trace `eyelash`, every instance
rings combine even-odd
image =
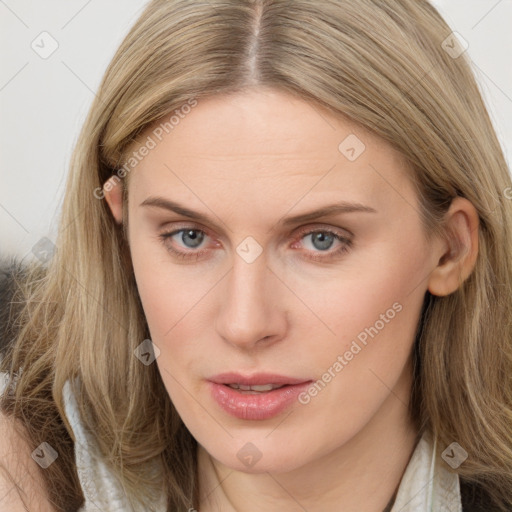
[[[306,236],[318,233],[326,233],[332,236],[342,244],[339,248],[331,252],[326,252],[326,256],[322,255],[318,256],[304,256],[308,259],[314,261],[328,261],[348,252],[352,245],[352,241],[334,230],[326,228],[310,229],[306,228],[298,233],[298,241]],[[209,250],[205,249],[190,252],[180,251],[171,246],[166,243],[168,239],[175,235],[184,231],[195,231],[203,233],[208,236],[204,230],[190,226],[159,234],[158,237],[166,249],[177,258],[185,260],[186,259],[196,260]],[[317,254],[323,254],[320,250]]]

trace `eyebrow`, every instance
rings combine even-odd
[[[374,208],[358,203],[353,203],[345,201],[340,202],[324,206],[320,208],[294,216],[290,216],[278,221],[277,225],[285,227],[318,219],[324,217],[337,214],[358,212],[373,213],[379,213]],[[212,222],[210,218],[202,213],[192,210],[178,203],[162,197],[156,196],[151,196],[143,201],[139,206],[150,207],[155,207],[171,211],[189,218],[205,223]]]

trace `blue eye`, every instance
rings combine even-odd
[[[180,241],[184,243],[187,247],[193,249],[198,247],[204,239],[205,234],[201,231],[193,229],[182,230],[177,232],[176,234],[181,233]]]
[[[189,258],[197,259],[204,251],[197,251],[187,252],[178,250],[169,243],[176,235],[181,235],[177,238],[184,246],[190,249],[196,249],[203,241],[207,235],[204,231],[197,229],[187,228],[185,229],[181,229],[166,233],[159,234],[159,237],[162,241],[169,252],[182,259]]]
[[[330,249],[336,239],[335,235],[329,232],[318,231],[318,232],[311,233],[307,235],[303,238],[311,237],[311,243],[317,250],[324,251]]]
[[[306,231],[301,234],[301,241],[311,236],[310,240],[310,244],[314,250],[309,250],[305,256],[308,259],[319,261],[332,259],[347,252],[352,245],[352,241],[346,237],[334,231],[323,229]],[[341,245],[338,248],[332,251],[328,251],[336,241]]]

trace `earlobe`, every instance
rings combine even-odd
[[[462,197],[458,197],[453,200],[446,216],[449,237],[448,242],[448,250],[441,254],[437,265],[429,277],[428,289],[433,295],[444,296],[455,292],[469,276],[474,268],[478,253],[479,214],[470,201]]]
[[[118,224],[122,224],[123,218],[123,187],[121,180],[118,176],[113,176],[108,180],[106,181],[103,187],[104,197],[108,204],[113,216],[115,220]]]

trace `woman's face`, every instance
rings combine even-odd
[[[136,279],[151,336],[159,354],[156,362],[170,397],[191,434],[218,461],[231,468],[249,472],[288,471],[315,460],[348,443],[386,417],[406,421],[412,375],[411,356],[415,332],[430,273],[437,263],[421,229],[417,197],[411,185],[408,166],[387,143],[356,125],[286,93],[260,89],[249,93],[205,99],[185,108],[163,129],[158,123],[143,135],[139,162],[129,175],[128,234]],[[289,384],[279,390],[232,389],[225,384]]]

